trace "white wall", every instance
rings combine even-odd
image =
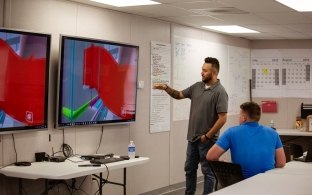
[[[172,34],[205,40],[214,40],[219,43],[243,47],[249,47],[249,41],[191,28],[152,19],[90,6],[64,0],[0,0],[0,5],[5,5],[4,12],[5,16],[0,16],[0,22],[4,18],[4,28],[24,29],[32,31],[50,33],[52,37],[50,73],[49,104],[49,130],[15,134],[15,139],[18,156],[17,160],[34,161],[34,153],[43,151],[51,154],[52,146],[56,152],[62,144],[62,131],[53,128],[55,119],[55,105],[59,50],[59,38],[60,34],[72,35],[109,40],[134,44],[140,46],[138,78],[143,81],[147,87],[138,90],[137,121],[131,125],[111,126],[104,126],[103,141],[98,153],[107,153],[112,152],[116,154],[126,155],[129,140],[134,140],[137,148],[137,155],[150,157],[150,162],[141,166],[128,168],[128,194],[135,195],[184,181],[184,166],[186,146],[186,136],[188,121],[176,121],[172,123],[170,132],[149,134],[149,125],[150,77],[150,41],[156,41],[170,43]],[[102,127],[86,127],[65,129],[65,143],[69,144],[77,154],[88,153],[95,153],[99,143]],[[6,165],[15,161],[15,155],[11,135],[3,135],[0,145],[0,164]],[[17,187],[16,179],[0,176],[0,194],[12,194]],[[38,189],[43,190],[43,181],[27,181],[30,187],[26,187],[27,194],[38,194]],[[105,194],[122,194],[122,188],[108,185],[104,189]],[[122,181],[122,170],[110,172],[110,177],[115,181]],[[86,190],[96,189],[89,178],[86,182]],[[230,116],[228,125],[235,124],[237,116]],[[52,139],[50,143],[48,139],[50,133]]]
[[[277,113],[263,113],[261,117],[260,123],[265,124],[263,125],[268,125],[271,120],[273,120],[275,128],[280,129],[295,129],[295,125],[296,117],[301,115],[300,112],[301,103],[310,104],[312,104],[312,99],[310,98],[273,98],[267,97],[269,98],[253,98],[256,103],[261,104],[261,101],[274,100],[277,102]]]
[[[250,47],[252,48],[250,49],[311,49],[312,47],[312,40],[310,39],[307,40],[303,39],[301,39],[296,40],[257,40],[251,41]]]

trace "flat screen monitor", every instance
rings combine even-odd
[[[118,124],[134,122],[136,115],[136,90],[138,61],[139,47],[132,45],[102,40],[68,36],[61,36],[59,79],[58,96],[57,117],[56,127],[59,128],[77,126],[113,124]]]
[[[48,95],[49,73],[49,66],[50,46],[51,36],[47,34],[36,33],[9,29],[0,29],[0,134],[9,133],[26,130],[36,130],[47,129],[48,110]]]

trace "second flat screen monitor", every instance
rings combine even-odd
[[[135,121],[136,111],[136,89],[139,47],[136,46],[92,39],[63,36],[61,38],[61,53],[58,103],[57,116],[57,127],[65,127],[83,125],[109,124],[122,123],[127,123]]]

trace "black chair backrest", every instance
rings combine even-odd
[[[283,145],[284,153],[285,153],[286,161],[287,162],[291,161],[291,149],[290,145]]]
[[[303,155],[303,150],[302,146],[297,144],[292,143],[290,144],[291,150],[291,156],[292,154],[294,158],[297,158]]]
[[[308,146],[307,153],[305,160],[307,162],[312,162],[312,145],[311,144]]]
[[[215,189],[217,190],[228,186],[238,182],[244,180],[244,178],[242,174],[241,166],[237,164],[227,162],[217,161],[208,161],[209,165],[210,165],[211,169],[215,176],[217,182],[216,183]]]

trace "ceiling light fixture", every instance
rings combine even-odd
[[[312,10],[312,1],[310,0],[276,0],[276,1],[289,7],[297,11],[302,12],[311,12]]]
[[[219,31],[229,33],[258,33],[260,32],[249,29],[239,26],[235,25],[229,25],[225,26],[202,26],[202,27],[217,31]]]
[[[90,0],[98,3],[107,4],[113,6],[119,7],[136,6],[147,5],[160,4],[160,3],[150,0]]]

